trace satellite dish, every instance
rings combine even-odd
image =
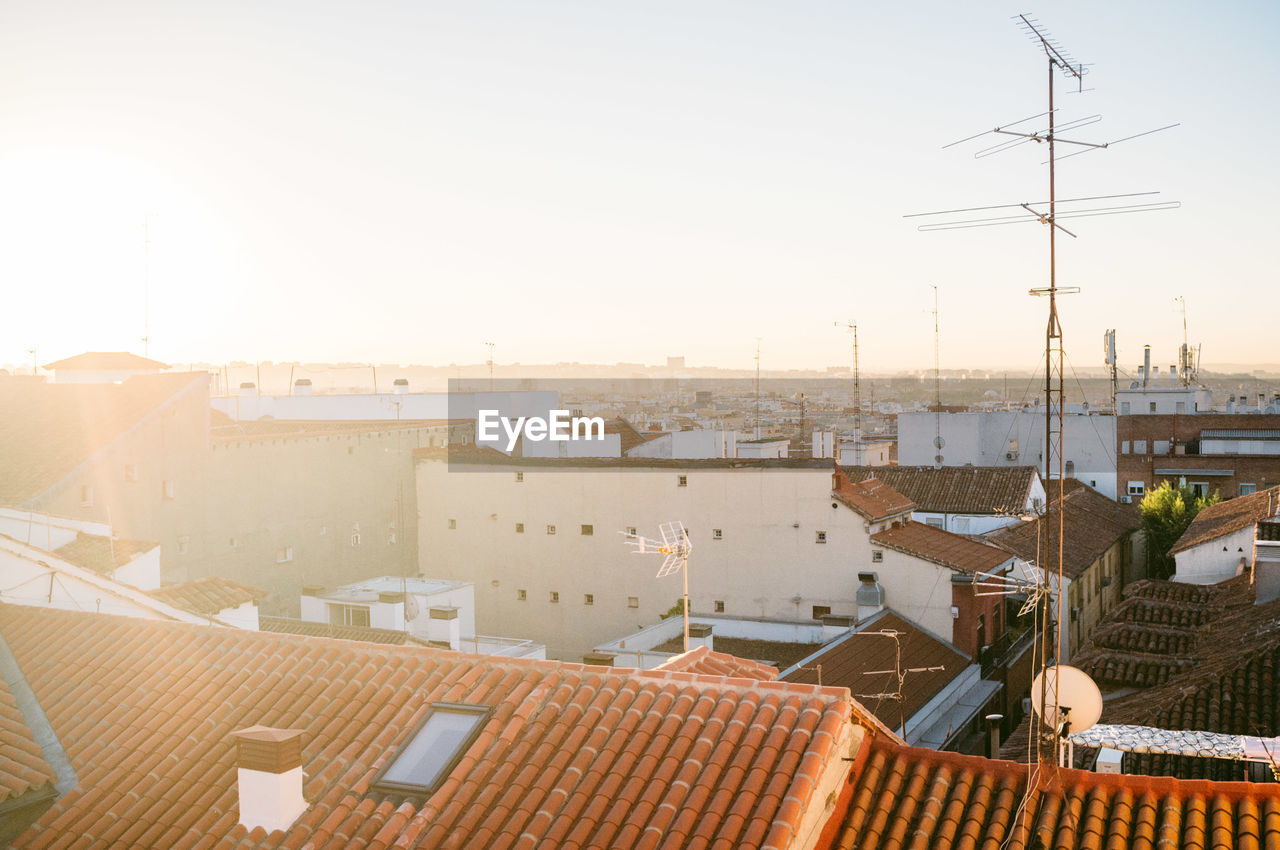
[[[1034,679],[1031,689],[1032,706],[1035,713],[1043,718],[1049,727],[1058,730],[1062,719],[1070,723],[1070,734],[1086,731],[1096,723],[1102,715],[1103,703],[1101,693],[1095,682],[1083,670],[1067,665],[1056,665],[1045,669]],[[1042,681],[1047,677],[1045,692],[1050,703],[1047,714],[1041,701]],[[1056,706],[1053,705],[1056,684]]]
[[[946,442],[944,438],[940,435],[935,437],[934,444],[936,448],[941,449],[945,447]]]
[[[404,602],[404,612],[406,621],[412,621],[417,619],[420,614],[420,608],[415,596],[411,594],[406,594]]]

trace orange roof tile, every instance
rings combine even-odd
[[[871,535],[871,542],[953,569],[969,572],[990,571],[999,567],[1011,559],[1010,553],[996,547],[913,520],[905,524],[897,525]]]
[[[205,373],[174,373],[135,376],[119,384],[54,384],[0,377],[0,505],[17,505],[40,495],[180,392],[197,381],[208,381]]]
[[[147,553],[161,546],[158,542],[133,540],[78,533],[75,539],[56,550],[58,556],[71,563],[104,575],[112,573],[115,569],[128,563],[139,555]]]
[[[359,626],[339,626],[328,623],[259,615],[259,629],[263,631],[339,639],[391,645],[418,644],[422,642],[403,631]]]
[[[0,810],[9,803],[33,791],[50,790],[57,777],[52,768],[46,761],[41,750],[25,720],[16,700],[4,679],[0,677]]]
[[[913,509],[915,505],[911,500],[882,481],[874,477],[855,483],[851,482],[841,469],[837,468],[833,478],[833,496],[869,520],[874,522],[904,513]]]
[[[81,781],[20,838],[19,845],[150,846],[176,848],[252,845],[327,848],[360,847],[787,847],[807,808],[824,805],[816,790],[819,778],[845,775],[851,716],[880,729],[841,689],[663,671],[641,672],[560,662],[482,657],[420,647],[395,647],[0,604],[0,628],[67,752]],[[287,833],[248,833],[237,824],[236,757],[230,731],[257,724],[303,729],[304,795],[311,805]],[[467,702],[495,708],[478,737],[432,797],[416,802],[369,793],[371,780],[435,701]]]
[[[772,681],[777,679],[779,671],[776,667],[721,652],[716,652],[705,646],[700,646],[672,658],[653,669],[668,671],[683,671],[705,675],[713,675],[743,678],[761,681]]]
[[[1136,506],[1119,504],[1085,485],[1068,478],[1062,502],[1067,507],[1060,521],[1056,482],[1050,482],[1049,491],[1053,500],[1044,516],[997,530],[986,537],[990,543],[1033,563],[1039,561],[1040,529],[1041,523],[1051,551],[1057,552],[1059,529],[1063,525],[1063,572],[1070,579],[1078,578],[1111,547],[1137,530],[1140,525]]]
[[[872,850],[978,848],[1079,848],[1086,850],[1168,847],[1271,847],[1280,831],[1280,786],[1270,783],[1186,781],[1158,777],[1096,774],[1078,770],[1045,768],[1028,795],[1029,766],[909,747],[881,740],[863,748],[818,844],[819,850]]]
[[[229,608],[235,608],[247,602],[256,602],[268,596],[268,592],[219,577],[208,577],[184,583],[168,585],[146,592],[149,596],[167,604],[196,614],[210,616]]]
[[[874,477],[884,482],[911,500],[919,511],[971,514],[1019,514],[1024,511],[1038,474],[1035,466],[1005,467],[944,467],[937,469],[927,466],[870,467],[866,466],[845,466],[841,469],[854,483]]]

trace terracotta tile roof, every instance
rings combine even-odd
[[[340,626],[324,623],[288,618],[264,616],[259,614],[259,627],[261,631],[329,638],[389,645],[422,644],[422,642],[405,632],[393,630],[358,626]]]
[[[1056,552],[1060,525],[1065,526],[1063,533],[1063,572],[1070,579],[1078,578],[1113,545],[1129,535],[1140,526],[1135,506],[1119,504],[1085,485],[1072,481],[1063,498],[1066,508],[1060,523],[1056,481],[1050,483],[1049,492],[1053,499],[1045,516],[1000,529],[986,536],[988,542],[1033,563],[1038,563],[1039,528],[1042,524],[1052,552]]]
[[[1021,514],[1025,509],[1038,474],[1035,466],[1011,467],[945,467],[938,469],[927,466],[870,467],[866,466],[843,466],[843,470],[851,481],[857,482],[874,477],[884,482],[911,500],[918,511],[967,514]]]
[[[1280,486],[1209,505],[1199,512],[1170,551],[1176,553],[1250,526],[1259,521],[1275,515],[1280,506]]]
[[[54,384],[0,377],[0,505],[18,505],[41,494],[181,391],[197,381],[208,381],[204,373],[176,373],[135,376],[120,384]]]
[[[46,761],[41,750],[25,720],[17,702],[4,679],[0,677],[0,810],[7,804],[31,792],[51,790],[58,777]]]
[[[877,478],[869,478],[856,483],[852,482],[838,467],[833,476],[833,496],[872,522],[889,518],[911,510],[915,507],[914,503],[908,498]]]
[[[117,568],[128,563],[138,556],[161,546],[158,542],[133,540],[78,533],[75,539],[55,551],[58,556],[69,562],[104,575],[109,575]]]
[[[640,433],[630,422],[622,418],[617,418],[605,421],[605,435],[619,434],[621,450],[624,455],[628,450],[651,439]]]
[[[1271,847],[1280,832],[1280,786],[1272,783],[1180,781],[1175,779],[1124,775],[1102,775],[1076,770],[1046,768],[1028,796],[1028,766],[944,752],[913,748],[878,740],[860,752],[851,777],[837,801],[836,812],[818,844],[819,850],[872,850],[979,848],[1080,848],[1084,850],[1193,847]]]
[[[162,602],[193,613],[210,616],[229,608],[235,608],[247,602],[256,602],[268,596],[268,592],[219,577],[208,577],[184,583],[168,585],[147,592],[148,595]]]
[[[913,520],[903,525],[897,525],[871,535],[871,542],[953,569],[969,572],[987,571],[996,569],[1011,559],[1011,553],[994,546]]]
[[[67,752],[81,782],[23,835],[20,846],[228,847],[240,845],[329,848],[448,847],[787,847],[808,808],[824,805],[815,789],[821,777],[843,777],[854,736],[849,717],[877,729],[844,690],[663,671],[632,671],[559,662],[482,657],[420,647],[395,647],[0,604],[0,628]],[[230,731],[256,724],[303,730],[304,794],[311,805],[287,833],[247,833],[237,823],[236,761]],[[432,797],[418,802],[369,792],[371,780],[436,700],[482,704],[495,708],[478,737]]]
[[[167,364],[127,352],[87,352],[43,365],[43,369],[74,371],[78,370],[91,371],[161,370],[170,368]]]
[[[735,677],[760,681],[775,681],[779,672],[777,668],[763,663],[712,650],[705,646],[700,646],[668,660],[654,669],[665,671],[684,671],[703,675]]]
[[[897,660],[897,646],[894,640],[885,636],[854,633],[838,639],[782,675],[783,681],[828,685],[848,688],[856,695],[886,693],[897,690],[892,674],[868,675],[869,671],[894,670]],[[949,644],[892,611],[886,610],[859,630],[868,632],[899,631],[903,659],[909,658],[912,667],[945,667],[942,671],[917,673],[907,677],[903,685],[903,709],[908,720],[971,664],[970,659]],[[861,702],[889,727],[898,728],[900,716],[898,704],[861,698]]]

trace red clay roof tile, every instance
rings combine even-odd
[[[912,520],[904,524],[891,527],[871,535],[871,542],[953,569],[969,572],[990,571],[996,569],[1011,559],[1011,554],[997,547]]]

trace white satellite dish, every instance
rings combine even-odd
[[[1058,665],[1047,668],[1034,678],[1031,689],[1032,707],[1036,714],[1041,716],[1052,729],[1059,730],[1062,720],[1070,723],[1069,734],[1085,731],[1097,723],[1102,714],[1103,704],[1101,693],[1095,682],[1083,670],[1067,665]],[[1042,693],[1046,696],[1049,706],[1047,714],[1042,703]],[[1042,679],[1045,686],[1042,692]],[[1056,706],[1055,701],[1055,683],[1056,687]]]

